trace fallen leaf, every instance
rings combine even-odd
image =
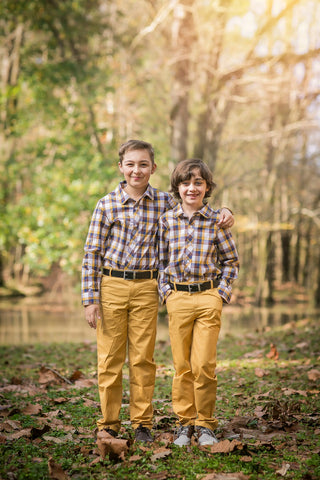
[[[172,433],[164,432],[163,433],[157,434],[155,440],[158,442],[162,442],[167,446],[170,444],[172,444],[174,439],[174,435]]]
[[[68,434],[63,437],[56,437],[44,435],[42,438],[47,441],[52,442],[56,444],[61,444],[65,443],[69,441],[73,441],[74,440],[71,434]]]
[[[248,352],[242,356],[245,358],[261,358],[263,355],[264,351],[262,350],[254,350],[256,351]]]
[[[168,472],[166,471],[162,471],[164,472],[154,473],[148,476],[148,478],[155,480],[166,480],[168,477]]]
[[[301,342],[297,344],[296,343],[296,348],[303,349],[308,349],[309,347],[309,343],[305,342]]]
[[[12,434],[7,437],[9,440],[16,440],[23,437],[28,438],[32,437],[31,436],[31,428],[27,428],[19,431]]]
[[[261,378],[266,375],[268,375],[268,374],[265,370],[260,368],[256,368],[255,371],[255,375],[260,378]]]
[[[73,373],[69,378],[70,381],[73,382],[77,380],[78,380],[83,377],[83,373],[79,370],[74,371]]]
[[[171,455],[172,453],[173,452],[169,449],[163,448],[159,448],[161,449],[157,449],[151,457],[151,461],[153,462],[161,458],[164,458]]]
[[[243,456],[239,458],[241,459],[240,460],[244,462],[251,462],[253,460],[251,456]]]
[[[258,405],[255,409],[254,412],[255,416],[259,418],[262,418],[265,414],[264,406],[262,406]]]
[[[43,462],[44,459],[40,457],[33,457],[32,460],[33,463],[39,463],[39,464]]]
[[[237,472],[239,473],[212,473],[207,475],[200,480],[246,480],[250,478],[249,476],[245,475],[241,472]]]
[[[313,381],[317,381],[320,377],[320,371],[315,369],[313,369],[308,372],[308,376],[309,380]]]
[[[96,458],[89,463],[89,466],[93,466],[99,463],[101,463],[102,459],[101,457],[98,457]]]
[[[267,358],[275,360],[275,361],[279,359],[279,354],[275,345],[274,344],[270,344],[270,351],[267,355],[266,353]]]
[[[63,470],[61,466],[55,462],[54,461],[52,457],[50,457],[48,461],[49,474],[49,478],[53,480],[69,480],[70,478]]]
[[[132,455],[129,459],[130,462],[132,462],[140,460],[142,458],[141,455]]]
[[[266,397],[270,397],[271,393],[271,391],[267,391],[269,392],[261,393],[254,395],[254,398],[259,400],[260,399]]]
[[[97,385],[97,380],[95,379],[80,379],[76,381],[75,382],[73,386],[73,387],[80,388],[87,388],[92,386]]]
[[[57,397],[59,398],[54,398],[53,401],[54,404],[59,404],[64,403],[70,400],[65,397]]]
[[[98,408],[100,404],[99,402],[89,399],[86,399],[83,404],[85,406],[96,407]]]
[[[113,437],[105,431],[101,431],[97,433],[97,446],[100,454],[103,460],[108,453],[110,459],[119,459],[124,460],[129,448],[130,443],[129,440],[119,439]]]
[[[69,380],[63,378],[59,373],[52,369],[48,367],[44,366],[42,366],[39,373],[39,383],[43,386],[56,385],[60,385],[66,382],[70,384]]]
[[[231,440],[231,441],[226,439],[215,444],[210,447],[210,451],[213,453],[229,453],[235,450],[241,450],[243,449],[243,445],[240,441],[235,439]]]
[[[35,415],[39,414],[42,410],[42,406],[39,404],[29,404],[21,411],[26,415]]]
[[[279,475],[285,476],[288,471],[290,468],[290,464],[286,463],[283,463],[281,469],[277,470],[276,473],[281,474]]]
[[[282,393],[287,396],[297,394],[307,397],[307,392],[305,391],[300,390],[296,390],[289,388],[285,388],[281,390],[284,392]]]
[[[21,428],[21,422],[12,420],[8,419],[10,420],[7,420],[1,424],[0,429],[2,431],[10,432],[13,430],[17,430]]]

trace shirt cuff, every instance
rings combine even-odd
[[[170,285],[166,284],[163,284],[159,290],[159,294],[161,299],[161,303],[163,304],[167,301],[166,300],[170,294],[171,293],[171,289]]]
[[[218,292],[222,298],[224,303],[230,303],[232,291],[232,287],[231,286],[227,281],[228,280],[221,279],[220,283],[218,287]]]
[[[94,292],[90,291],[92,292],[87,292],[82,295],[82,304],[83,306],[87,306],[93,304],[99,304],[100,302],[100,292]]]

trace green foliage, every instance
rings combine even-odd
[[[253,480],[278,480],[283,465],[290,465],[286,476],[292,480],[315,479],[319,476],[319,401],[315,381],[309,380],[307,374],[316,364],[319,353],[319,324],[305,320],[295,324],[279,326],[266,332],[255,332],[239,337],[230,335],[220,339],[218,351],[218,391],[217,414],[220,424],[216,434],[221,441],[227,439],[231,425],[237,426],[242,449],[226,453],[212,453],[209,448],[198,448],[196,444],[186,448],[180,448],[164,441],[160,434],[172,434],[175,427],[175,419],[171,407],[172,358],[167,342],[157,342],[154,358],[158,366],[154,404],[155,415],[154,434],[160,439],[148,447],[132,444],[125,461],[101,460],[96,449],[95,427],[99,412],[98,386],[84,387],[64,384],[40,387],[38,375],[41,364],[49,366],[68,379],[76,371],[80,371],[84,379],[91,380],[95,379],[96,351],[92,344],[39,344],[14,347],[1,347],[0,358],[2,407],[1,413],[6,430],[2,431],[0,475],[3,479],[15,478],[19,480],[49,479],[48,462],[49,457],[59,464],[70,478],[102,480],[106,478],[115,479],[145,479],[158,475],[162,478],[193,480],[212,473],[241,473]],[[129,421],[128,397],[125,392],[121,414],[123,424],[122,437],[127,439],[134,437]],[[45,425],[51,428],[38,437],[10,438],[31,427],[41,428]],[[276,341],[280,355],[277,361],[267,357],[270,345]],[[30,404],[42,406],[39,415],[23,413],[24,408]],[[167,449],[170,454],[157,460],[152,457],[163,448]],[[255,368],[262,368],[266,373],[262,378],[255,374]],[[264,410],[264,418],[255,415],[256,409]],[[128,388],[128,380],[124,380],[124,393]],[[283,394],[290,389],[298,393]],[[303,343],[305,348],[296,347]]]
[[[11,122],[6,134],[7,146],[15,139],[10,155],[1,160],[1,183],[2,227],[0,237],[1,256],[8,260],[17,250],[17,245],[21,245],[22,257],[18,260],[25,265],[36,275],[48,273],[53,264],[58,264],[71,274],[78,271],[82,256],[82,250],[88,226],[89,216],[98,198],[105,194],[110,182],[116,176],[117,154],[112,144],[103,150],[98,150],[92,136],[101,137],[105,130],[99,127],[90,113],[101,99],[101,94],[108,91],[108,68],[99,64],[100,59],[92,45],[95,36],[107,28],[107,21],[99,15],[99,2],[90,2],[83,0],[54,3],[39,0],[31,2],[1,2],[2,17],[2,41],[10,29],[13,36],[16,17],[24,24],[25,39],[20,52],[20,72],[19,83],[8,87],[2,92],[1,103],[6,106],[11,98],[22,100],[11,114]]]
[[[179,108],[175,73],[181,60],[187,62],[188,92],[181,91],[181,98],[186,94],[187,139],[188,155],[192,156],[197,147],[214,172],[218,186],[212,203],[227,205],[235,211],[242,276],[252,281],[251,290],[259,290],[258,300],[266,296],[266,235],[274,231],[276,272],[269,271],[270,291],[273,272],[279,282],[282,256],[290,260],[288,277],[312,291],[317,283],[318,193],[319,166],[316,153],[319,146],[315,128],[318,108],[314,58],[319,24],[317,2],[291,2],[279,24],[274,12],[267,12],[267,2],[235,1],[206,2],[194,0],[189,8],[194,14],[188,52],[180,52],[177,31],[180,13],[166,1],[43,0],[2,0],[0,4],[0,58],[1,62],[0,121],[0,284],[5,270],[6,279],[26,280],[47,274],[54,264],[78,277],[89,219],[96,201],[118,183],[117,160],[118,145],[129,137],[145,138],[155,146],[158,169],[152,179],[155,186],[166,189],[175,160],[172,155],[173,123],[173,115]],[[281,234],[289,232],[289,246],[283,251]],[[301,41],[305,49],[305,31],[310,48],[301,54]],[[297,19],[303,18],[303,25],[296,29]]]

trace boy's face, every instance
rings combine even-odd
[[[119,168],[122,173],[123,174],[129,188],[138,192],[140,192],[146,189],[151,175],[156,169],[156,165],[152,163],[148,150],[132,150],[125,153],[121,164],[119,161]]]
[[[198,169],[195,169],[191,171],[192,175],[190,179],[185,181],[180,184],[178,188],[180,197],[182,201],[182,205],[192,210],[196,211],[202,208],[205,195],[208,190],[206,181],[202,178]]]

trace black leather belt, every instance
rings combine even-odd
[[[194,293],[204,291],[209,289],[218,287],[219,283],[220,283],[220,279],[216,279],[214,280],[208,281],[201,283],[185,284],[169,283],[170,287],[174,290],[181,291],[185,291],[190,293]]]
[[[102,271],[103,275],[111,276],[113,277],[122,278],[126,280],[143,279],[156,279],[158,275],[158,270],[147,270],[143,271],[127,270],[116,270],[105,268],[103,268]]]

